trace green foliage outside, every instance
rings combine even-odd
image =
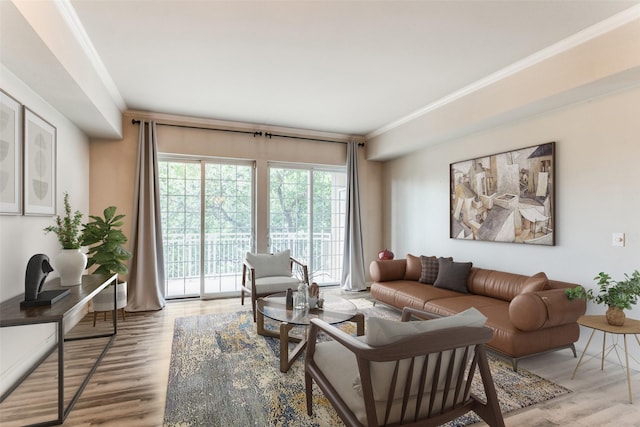
[[[243,195],[251,195],[252,167],[221,164],[206,164],[205,173],[205,192],[206,196],[205,230],[233,233],[240,231],[251,232],[251,198]],[[172,230],[187,233],[199,233],[201,220],[200,216],[201,196],[200,190],[201,172],[200,163],[160,162],[160,182],[163,210],[169,213],[163,220],[163,230],[169,234]],[[272,168],[270,175],[270,226],[272,230],[291,232],[307,232],[309,225],[308,215],[310,183],[308,170],[286,169]],[[331,230],[332,198],[332,174],[325,172],[314,172],[313,198],[314,232]]]
[[[215,265],[205,265],[205,274],[218,274],[210,269],[231,273],[238,271],[237,260],[243,259],[245,251],[251,250],[253,195],[252,179],[254,171],[251,165],[242,164],[206,163],[168,160],[159,162],[159,179],[161,199],[163,236],[166,240],[165,258],[167,278],[186,277],[199,270],[200,261],[199,248],[200,243],[202,190],[205,196],[204,203],[205,263],[211,251],[221,251],[227,254],[224,259],[217,260]],[[344,173],[332,171],[273,167],[269,169],[269,228],[274,246],[271,250],[280,250],[286,235],[297,247],[289,247],[303,258],[309,255],[309,233],[313,232],[314,256],[313,265],[322,269],[320,254],[326,251],[317,250],[324,244],[319,236],[329,236],[335,233],[336,222],[335,187],[344,186],[343,179]],[[227,245],[234,241],[233,248],[212,245]],[[204,190],[200,189],[204,173]],[[308,211],[313,200],[313,212]],[[313,230],[308,229],[313,218]]]

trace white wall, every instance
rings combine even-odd
[[[87,213],[89,205],[89,142],[87,137],[67,119],[54,109],[7,69],[0,64],[0,87],[20,102],[45,119],[57,128],[57,213],[62,213],[62,195],[65,191],[69,192],[72,208]],[[43,252],[53,260],[60,250],[56,236],[52,234],[44,235],[43,228],[53,224],[53,217],[39,216],[0,216],[0,302],[24,292],[24,281],[27,262],[32,255]],[[15,327],[0,329],[0,392],[5,391],[14,381],[23,368],[30,365],[39,355],[38,351],[45,342],[51,342],[51,336],[55,331],[53,327]],[[49,277],[57,277],[55,270]]]
[[[472,261],[475,266],[526,274],[544,271],[550,278],[578,283],[586,287],[596,287],[593,278],[600,271],[609,272],[614,279],[621,279],[624,273],[640,268],[640,179],[636,176],[640,157],[640,87],[635,89],[596,99],[502,127],[493,128],[482,133],[440,144],[383,164],[384,201],[383,230],[384,241],[400,258],[409,253],[420,255],[452,256],[459,261]],[[555,218],[556,245],[552,247],[517,244],[455,240],[449,238],[449,165],[454,162],[543,143],[556,140],[556,203]],[[626,247],[612,247],[612,232],[625,232]],[[588,313],[603,314],[604,307],[588,303]],[[627,316],[640,320],[640,307],[636,306]],[[579,346],[585,346],[587,333],[583,329]]]

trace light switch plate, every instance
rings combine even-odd
[[[613,233],[612,236],[612,246],[617,246],[624,247],[625,245],[625,237],[624,233]]]

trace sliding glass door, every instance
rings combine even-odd
[[[293,256],[307,263],[311,279],[320,284],[335,284],[340,282],[342,271],[346,177],[344,169],[326,168],[312,166],[284,165],[274,163],[269,166],[269,245],[271,252],[290,249]]]
[[[242,262],[245,253],[252,249],[253,199],[253,162],[228,162],[209,160],[192,160],[176,158],[164,158],[159,162],[162,220],[166,278],[165,293],[167,298],[198,296],[203,297],[237,295],[241,284]]]

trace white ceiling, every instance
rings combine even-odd
[[[364,136],[399,120],[440,99],[639,3],[634,1],[320,1],[234,1],[62,0],[68,13],[77,13],[81,27],[74,29],[82,44],[82,26],[105,69],[96,68],[117,109],[139,110]],[[104,136],[82,106],[91,96],[79,89],[79,77],[65,75],[59,56],[42,54],[44,46],[51,47],[51,42],[37,42],[47,36],[33,30],[33,19],[24,19],[0,0],[3,15],[0,50],[1,63],[42,95],[47,100],[78,123],[88,134]]]

